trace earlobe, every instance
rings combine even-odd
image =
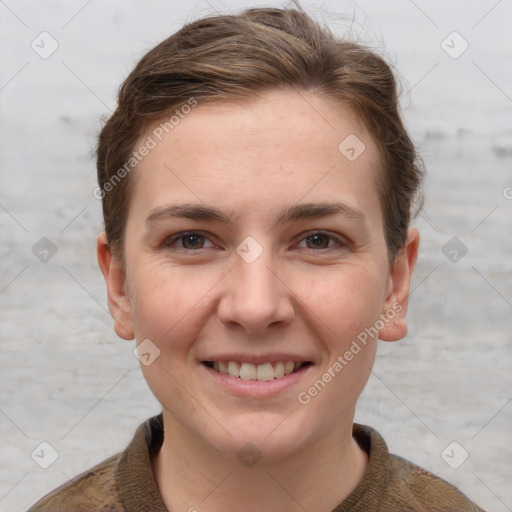
[[[407,310],[411,279],[417,259],[420,239],[419,232],[414,228],[409,228],[405,245],[397,255],[389,276],[387,295],[382,313],[387,320],[384,326],[379,333],[379,339],[386,341],[396,341],[403,338],[407,333],[407,326],[405,318]]]
[[[104,231],[98,235],[97,242],[97,260],[105,280],[107,288],[109,310],[114,320],[114,329],[117,335],[126,340],[131,340],[135,338],[134,334],[130,301],[125,289],[125,273],[124,269],[112,254],[107,239],[106,234]]]

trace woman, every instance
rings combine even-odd
[[[207,17],[189,24],[145,55],[121,87],[117,109],[101,131],[98,149],[98,195],[102,200],[105,230],[98,238],[98,261],[106,281],[110,309],[120,338],[137,340],[137,354],[148,385],[162,406],[162,413],[141,425],[128,448],[65,484],[34,505],[30,511],[211,511],[230,510],[263,511],[481,511],[451,484],[389,452],[377,430],[353,422],[356,402],[370,375],[378,340],[393,341],[403,338],[410,282],[418,253],[419,233],[409,226],[422,177],[414,148],[399,117],[394,76],[382,58],[355,43],[339,40],[299,9],[250,9],[239,15]]]

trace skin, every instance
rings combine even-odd
[[[356,336],[399,303],[402,308],[378,333],[381,340],[394,341],[406,336],[405,315],[411,277],[418,254],[419,234],[410,228],[405,245],[390,268],[375,174],[379,169],[378,150],[371,136],[350,109],[312,94],[275,89],[254,100],[200,104],[142,160],[134,174],[135,185],[130,202],[126,230],[124,267],[111,255],[104,232],[98,238],[98,260],[107,284],[109,305],[118,335],[124,339],[151,340],[161,353],[149,366],[141,365],[146,381],[164,409],[165,440],[152,462],[162,497],[169,510],[302,510],[331,511],[358,485],[367,467],[367,456],[351,436],[356,402],[369,377],[378,343],[375,337],[305,406],[296,397],[318,380],[351,345]],[[313,363],[294,385],[271,397],[239,396],[218,385],[200,361],[208,355],[231,352],[260,356],[277,351],[296,355]],[[231,223],[172,217],[147,222],[147,218],[159,208],[186,203],[218,208],[231,219]],[[301,203],[342,202],[361,216],[341,214],[278,223],[282,210]],[[337,148],[349,134],[355,134],[367,147],[352,163]],[[255,239],[263,252],[249,264],[235,250],[248,235]],[[244,466],[236,455],[248,441],[256,447],[261,459],[253,467]],[[182,238],[172,242],[171,236],[187,231],[197,231],[206,238]],[[140,140],[151,134],[154,124]]]

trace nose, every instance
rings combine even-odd
[[[245,330],[247,334],[258,335],[267,334],[269,329],[281,328],[291,323],[295,313],[292,300],[292,294],[285,276],[279,266],[273,260],[270,250],[265,250],[255,261],[249,262],[237,255],[234,259],[234,266],[224,281],[224,288],[218,308],[218,316],[225,325]]]

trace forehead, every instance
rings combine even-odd
[[[340,152],[339,144],[349,135],[354,143],[359,138],[358,149],[369,149],[367,156],[373,156],[374,142],[361,120],[351,107],[326,97],[321,97],[310,92],[281,89],[273,89],[247,99],[217,99],[195,100],[196,106],[192,109],[183,110],[183,114],[166,116],[150,125],[144,135],[152,134],[160,142],[173,144],[173,151],[180,153],[188,152],[192,143],[198,151],[209,151],[212,144],[230,148],[251,149],[258,145],[266,147],[272,146],[272,142],[296,154],[321,150],[324,156],[337,156],[344,154],[351,159],[354,155]],[[226,134],[230,134],[232,138],[222,140]]]
[[[306,92],[274,90],[249,100],[197,102],[197,106],[180,116],[174,116],[172,124],[167,116],[149,126],[139,141],[139,145],[151,139],[153,147],[139,164],[133,176],[135,180],[130,208],[148,211],[158,206],[175,200],[188,202],[192,199],[201,202],[229,205],[232,209],[262,206],[266,208],[273,203],[295,203],[303,198],[310,201],[343,199],[353,208],[379,210],[376,173],[379,167],[378,150],[372,138],[358,117],[348,107]]]

